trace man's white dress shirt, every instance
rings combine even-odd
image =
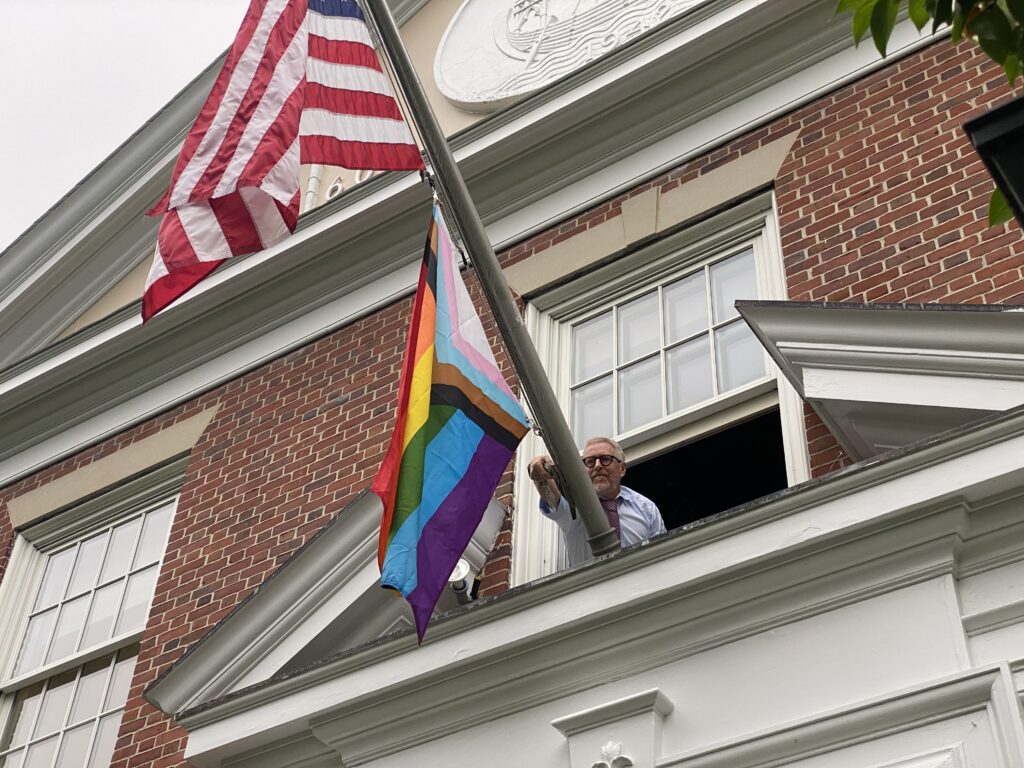
[[[625,547],[638,543],[666,531],[662,517],[654,502],[640,494],[624,486],[620,486],[620,492],[617,498],[617,508],[620,524],[620,545]],[[540,504],[541,512],[547,517],[557,523],[561,530],[565,547],[570,565],[576,565],[591,558],[591,552],[585,527],[579,515],[573,520],[564,496],[560,500],[556,508],[552,509],[542,497]]]

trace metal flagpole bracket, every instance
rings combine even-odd
[[[393,18],[384,0],[363,0],[362,4],[372,33],[382,42],[381,52],[395,76],[411,113],[408,117],[420,136],[434,174],[433,185],[444,205],[450,227],[457,233],[472,261],[528,403],[536,419],[544,428],[544,441],[566,484],[563,491],[568,502],[576,508],[584,524],[592,552],[599,557],[619,550],[618,535],[609,523],[582,463],[575,443],[497,260],[488,236],[445,138],[423,90]]]

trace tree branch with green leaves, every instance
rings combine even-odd
[[[902,6],[906,7],[910,19],[920,32],[930,23],[933,34],[945,26],[950,27],[952,40],[955,44],[965,38],[973,40],[987,56],[1002,67],[1012,89],[1021,76],[1024,59],[1024,0],[839,0],[836,14],[851,13],[852,32],[855,43],[859,44],[869,32],[878,51],[884,58]],[[990,200],[989,211],[989,225],[1000,224],[1012,218],[1012,213],[1000,190],[995,189]]]

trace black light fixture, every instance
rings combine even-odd
[[[1017,220],[1024,228],[1024,97],[1020,97],[989,111],[984,114],[965,123],[964,129],[997,185],[1001,189]]]

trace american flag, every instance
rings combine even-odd
[[[142,301],[144,322],[188,291],[229,257],[259,251],[280,242],[294,230],[299,212],[299,163],[318,163],[358,170],[416,170],[423,167],[420,152],[398,108],[391,85],[378,62],[362,11],[355,0],[253,0],[210,94],[185,141],[171,178],[170,189],[150,214],[162,216],[155,256]]]

